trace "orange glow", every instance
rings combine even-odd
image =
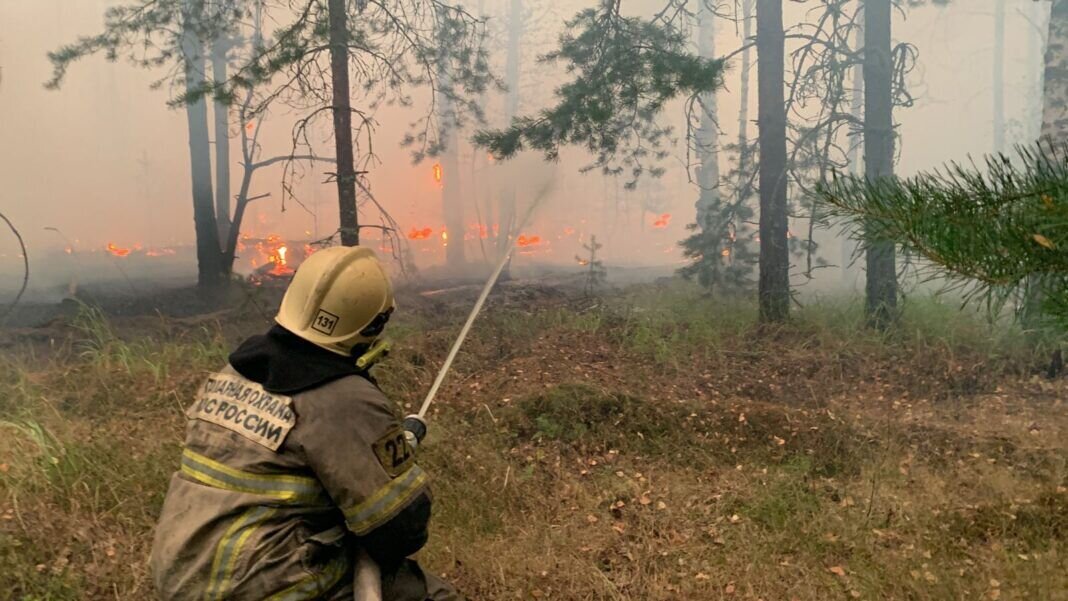
[[[433,164],[433,174],[435,182],[440,184],[443,179],[443,167],[438,163]]]
[[[474,223],[468,225],[469,235],[465,235],[465,239],[473,239],[477,238],[486,239],[489,237],[489,229],[487,225],[478,223]]]
[[[570,236],[574,234],[576,230],[574,228],[570,227],[565,227],[563,231],[565,235]]]
[[[443,247],[448,245],[448,231],[443,229],[441,235],[442,243]]]
[[[64,252],[69,255],[72,255],[74,251],[72,247],[71,246],[67,246],[64,248]]]
[[[146,256],[153,257],[168,256],[172,256],[176,254],[174,249],[170,248],[149,248],[145,253]]]
[[[113,242],[109,242],[106,247],[107,252],[117,257],[125,257],[129,255],[132,249],[127,248],[123,248],[117,247]]]
[[[432,228],[427,227],[420,230],[413,227],[408,231],[407,237],[412,240],[425,240],[430,238],[433,233]]]
[[[276,276],[283,276],[293,274],[294,270],[288,266],[286,257],[288,249],[284,244],[277,247],[267,259],[274,264],[269,273]]]
[[[542,240],[541,240],[540,236],[530,236],[520,235],[517,241],[517,246],[522,247],[537,246],[541,244]]]
[[[721,256],[725,257],[729,257],[731,254],[731,250],[728,248],[724,248],[721,252]]]
[[[666,213],[661,215],[655,219],[652,225],[655,228],[662,229],[667,227],[671,219],[671,215]]]

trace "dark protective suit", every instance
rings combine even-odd
[[[359,372],[351,359],[325,351],[276,326],[266,335],[251,338],[234,353],[225,369],[208,377],[191,406],[180,470],[173,475],[155,534],[150,566],[160,599],[171,601],[211,599],[258,600],[353,599],[352,580],[356,548],[363,548],[382,568],[384,601],[452,601],[460,599],[450,587],[423,572],[409,557],[425,544],[431,503],[426,473],[416,464],[392,405],[366,373]]]

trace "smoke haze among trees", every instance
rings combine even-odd
[[[0,6],[0,133],[4,140],[0,160],[5,177],[4,212],[23,230],[40,286],[64,284],[63,249],[69,246],[79,253],[103,252],[109,242],[121,248],[183,247],[194,243],[186,122],[182,109],[167,106],[177,95],[166,68],[144,69],[94,56],[72,65],[59,92],[43,89],[52,71],[46,54],[82,36],[100,32],[105,9],[125,3],[106,0],[7,2]],[[450,132],[447,152],[413,165],[410,148],[399,144],[430,99],[424,90],[413,92],[411,108],[386,104],[370,109],[353,74],[353,104],[374,114],[373,161],[367,161],[367,145],[357,151],[357,167],[368,171],[365,182],[397,222],[402,237],[430,229],[436,244],[446,223],[442,201],[462,203],[465,223],[493,226],[512,218],[508,207],[530,201],[536,191],[553,182],[547,198],[523,234],[540,239],[514,264],[553,263],[577,267],[574,258],[593,234],[603,246],[598,255],[607,266],[629,264],[673,270],[687,264],[677,243],[689,235],[685,225],[694,222],[698,191],[692,181],[697,157],[688,155],[683,139],[672,149],[661,178],[643,178],[634,190],[626,189],[627,178],[578,171],[592,159],[579,149],[566,148],[556,163],[546,164],[531,152],[501,166],[467,143],[475,128]],[[1039,36],[1049,4],[992,0],[939,6],[923,5],[893,11],[893,41],[914,45],[919,61],[907,80],[916,105],[894,113],[898,128],[896,174],[906,175],[1034,138],[1042,107],[1037,93],[1043,52]],[[485,45],[492,70],[511,91],[488,89],[479,99],[489,127],[505,126],[511,116],[533,113],[552,101],[551,90],[567,79],[560,68],[538,62],[538,56],[554,50],[565,21],[594,2],[484,1],[465,3],[466,10],[487,17]],[[332,165],[296,164],[287,178],[283,162],[257,171],[250,195],[271,194],[250,204],[243,230],[255,239],[273,235],[300,243],[330,236],[338,227],[336,185],[328,180]],[[289,153],[294,125],[306,111],[278,102],[256,126],[264,157]],[[728,61],[724,88],[716,94],[721,146],[736,142],[738,131],[741,56]],[[741,25],[720,17],[715,24],[715,55],[724,56],[743,46]],[[234,110],[229,117],[231,193],[237,193],[241,170],[240,125]],[[786,30],[818,19],[820,2],[783,3]],[[836,231],[816,230],[820,258],[837,265],[843,257]],[[445,252],[414,237],[412,262],[422,268],[445,262]],[[0,241],[0,274],[18,275],[21,268],[12,240]],[[328,119],[309,134],[313,152],[334,156]],[[682,100],[668,106],[662,116],[680,138],[687,128]],[[756,55],[752,57],[749,140],[757,139]],[[467,261],[477,261],[494,252],[476,234],[464,247]],[[627,15],[648,16],[664,2],[622,2]],[[835,270],[816,271],[817,285],[838,286],[843,280]],[[789,225],[792,236],[806,236],[806,220],[794,217]],[[442,167],[445,181],[458,186],[443,191],[433,165]],[[697,22],[691,25],[692,51],[698,51]],[[729,173],[728,152],[718,162],[724,174]],[[802,258],[794,258],[793,277],[803,270]],[[376,212],[369,209],[363,219],[378,224]],[[251,268],[239,259],[238,271]]]

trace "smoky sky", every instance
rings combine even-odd
[[[183,112],[166,107],[170,88],[149,89],[162,74],[93,56],[72,66],[61,90],[51,92],[42,87],[52,71],[45,52],[101,29],[105,8],[121,3],[111,0],[0,0],[0,177],[0,207],[22,231],[35,264],[71,243],[84,252],[100,251],[106,244],[156,246],[190,244],[193,238],[188,149]],[[490,222],[481,212],[502,177],[508,178],[520,197],[552,181],[552,193],[525,232],[547,242],[542,253],[516,259],[571,263],[586,237],[596,234],[609,260],[670,265],[683,259],[677,245],[692,220],[697,191],[688,180],[681,146],[666,163],[667,174],[628,193],[619,182],[595,173],[581,176],[577,170],[590,159],[579,151],[567,151],[558,163],[546,166],[537,156],[525,156],[507,170],[482,164],[481,152],[464,143],[460,148],[460,178],[468,204],[465,217],[467,223]],[[898,172],[905,175],[992,150],[994,0],[967,0],[946,8],[922,7],[895,14],[894,38],[917,46],[920,65],[909,77],[917,105],[895,112],[901,138]],[[413,115],[399,109],[380,109],[376,114],[375,151],[379,159],[369,176],[374,192],[399,222],[403,232],[442,228],[441,197],[432,175],[433,160],[414,166],[398,143]],[[296,186],[297,200],[282,206],[281,169],[259,171],[251,193],[272,195],[255,203],[244,229],[260,237],[273,232],[287,239],[306,240],[328,235],[337,228],[336,191],[325,179],[324,166],[310,166]],[[1038,118],[1037,76],[1042,68],[1034,21],[1042,22],[1048,3],[1009,0],[1006,13],[1005,88],[1008,143],[1023,142]],[[592,2],[531,1],[529,26],[521,51],[520,112],[530,112],[551,99],[550,89],[563,80],[559,69],[537,63],[537,56],[551,48],[565,18]],[[278,106],[263,124],[264,155],[287,154],[294,112]],[[735,59],[718,98],[724,141],[736,138],[740,67]],[[504,45],[500,26],[509,2],[485,0],[482,4],[497,28],[490,50],[497,72],[503,75]],[[13,239],[5,232],[0,233],[0,273],[8,280],[22,272]],[[729,52],[741,44],[734,24],[724,21],[718,24],[717,54]],[[786,3],[786,26],[808,18],[813,3]],[[491,121],[499,125],[503,99],[496,93],[485,100]],[[756,68],[751,79],[750,136],[756,136]],[[332,154],[332,142],[325,131],[312,139],[325,154]],[[664,118],[683,124],[682,103],[670,107]],[[430,264],[442,257],[431,248],[415,260]],[[623,2],[634,13],[654,6],[654,2]],[[479,240],[468,241],[468,258],[480,259]],[[235,188],[238,172],[236,143],[233,151]]]

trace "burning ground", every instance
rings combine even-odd
[[[860,328],[860,307],[827,303],[808,306],[789,327],[756,330],[752,307],[708,300],[684,285],[634,286],[589,299],[571,285],[510,281],[496,292],[441,392],[422,460],[435,479],[435,515],[430,546],[421,554],[430,569],[445,573],[474,599],[668,600],[673,599],[1068,599],[1068,383],[1031,374],[1036,359],[1012,328],[988,326],[931,300],[910,303],[901,335],[883,339]],[[220,366],[231,343],[266,326],[258,310],[248,303],[239,310],[187,317],[107,316],[84,306],[44,326],[8,332],[0,366],[0,586],[16,599],[147,598],[150,590],[144,563],[152,526],[178,455],[185,405],[205,373]],[[403,311],[391,328],[400,348],[378,371],[386,392],[408,406],[421,399],[478,290],[473,286],[422,294],[405,290],[398,302]],[[278,290],[264,285],[251,296],[269,314]]]

